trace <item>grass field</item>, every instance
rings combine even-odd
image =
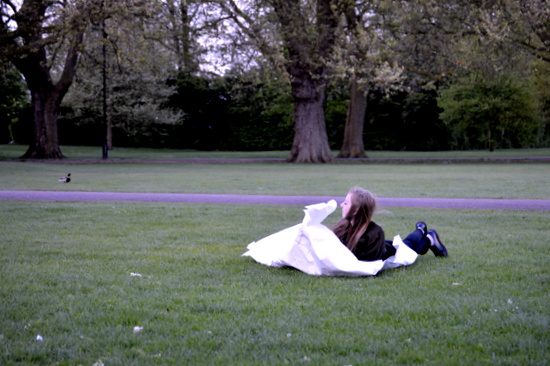
[[[523,198],[550,199],[550,164],[504,164],[402,165],[390,164],[368,165],[303,165],[281,164],[208,164],[204,165],[182,164],[54,164],[0,162],[0,190],[9,190],[140,192],[180,193],[246,194],[293,195],[344,195],[351,186],[358,185],[371,190],[381,197],[435,197],[458,198]],[[70,172],[73,180],[68,184],[57,183],[58,178]]]
[[[550,363],[549,294],[550,225],[547,212],[524,211],[397,209],[385,208],[374,217],[389,236],[407,234],[419,218],[438,229],[451,255],[441,260],[430,254],[419,258],[413,266],[384,271],[375,277],[359,278],[313,277],[289,268],[269,268],[242,256],[248,243],[302,221],[301,206],[173,204],[108,202],[42,202],[0,201],[0,365],[441,365],[546,365]],[[343,166],[301,166],[268,164],[195,166],[136,164],[94,164],[70,165],[76,181],[66,185],[57,183],[67,164],[0,163],[0,189],[81,190],[206,193],[345,194],[350,185],[363,184],[381,196],[549,198],[547,164],[470,166],[374,166],[362,171]],[[326,224],[336,223],[338,212],[329,217]]]
[[[174,159],[197,158],[270,158],[285,159],[289,156],[289,151],[255,151],[251,152],[233,151],[208,151],[165,149],[125,148],[116,148],[108,152],[109,158],[124,159]],[[476,158],[503,157],[529,157],[550,156],[550,148],[541,148],[539,149],[514,149],[496,150],[492,152],[484,150],[456,151],[431,151],[427,152],[407,151],[367,151],[368,156],[372,158]],[[74,159],[102,159],[102,147],[84,146],[62,146],[61,149],[66,157]],[[12,145],[0,145],[0,159],[13,159],[22,156],[27,149],[27,145],[10,144]],[[338,152],[334,151],[335,157]]]

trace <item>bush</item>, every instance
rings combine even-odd
[[[218,149],[223,150],[286,150],[290,148],[292,135],[292,104],[286,83],[264,75],[255,75],[252,71],[249,75],[229,76],[224,78],[210,79],[183,73],[179,75],[176,81],[176,93],[171,96],[168,104],[171,108],[182,111],[183,117],[183,125],[181,129],[183,136],[183,148],[192,148],[204,150]]]
[[[449,148],[448,139],[449,134],[447,128],[438,117],[439,112],[435,92],[430,91],[402,92],[388,94],[381,92],[374,91],[369,94],[365,131],[365,147],[370,150],[400,150],[423,151],[445,150]]]
[[[501,77],[494,80],[485,79],[477,80],[461,80],[441,92],[438,102],[439,106],[444,110],[440,117],[452,131],[452,143],[454,148],[463,149],[523,148],[539,146],[544,130],[544,124],[538,113],[539,107],[537,96],[529,86],[512,77]]]
[[[0,143],[8,143],[15,140],[20,143],[27,143],[25,136],[26,132],[22,132],[20,135],[16,135],[15,131],[20,129],[14,125],[18,124],[23,127],[26,112],[28,112],[29,102],[25,84],[21,75],[9,62],[0,60],[0,90],[3,90],[0,94]],[[25,129],[29,126],[26,126],[22,129]]]

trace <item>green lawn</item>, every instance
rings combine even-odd
[[[116,147],[108,153],[109,158],[122,159],[174,159],[197,158],[272,158],[285,159],[289,156],[289,151],[263,151],[257,152],[207,151],[167,149],[125,148]],[[503,157],[527,157],[550,156],[550,148],[542,148],[540,149],[514,149],[496,150],[492,152],[476,150],[468,151],[438,151],[434,152],[398,151],[367,151],[368,156],[372,158],[476,158]],[[61,150],[67,158],[102,159],[102,147],[78,146],[62,146]],[[17,158],[23,155],[27,149],[26,145],[11,144],[13,145],[0,145],[0,159],[10,159]],[[339,151],[334,151],[335,157]]]
[[[426,164],[414,165],[408,164],[328,165],[259,164],[72,164],[0,162],[0,190],[86,191],[189,193],[296,195],[344,195],[351,186],[358,185],[371,190],[381,197],[436,197],[459,198],[527,198],[550,199],[550,164],[462,164],[442,165]],[[58,178],[70,172],[73,180],[68,184],[57,183]]]
[[[0,365],[467,365],[546,365],[550,359],[549,298],[550,223],[547,212],[527,211],[397,209],[385,208],[374,217],[385,229],[388,237],[407,234],[421,218],[439,231],[451,257],[442,260],[430,254],[419,258],[412,266],[384,271],[374,277],[357,278],[313,277],[289,268],[269,268],[242,256],[248,243],[300,222],[304,216],[300,206],[177,204],[106,202],[46,202],[0,201]],[[382,196],[523,198],[550,198],[547,164],[419,165],[306,165],[279,164],[207,165],[139,164],[75,164],[0,162],[0,189],[206,193],[344,195],[351,185],[359,184]],[[57,178],[71,171],[75,180],[68,184],[57,183]],[[339,211],[327,219],[328,226],[337,222]]]
[[[290,164],[286,163],[242,164],[148,164],[110,163],[84,164],[17,162],[3,162],[0,158],[0,190],[49,190],[185,193],[296,195],[344,195],[351,186],[358,185],[371,190],[381,197],[413,197],[550,199],[550,165],[546,163],[538,164],[330,164]],[[171,158],[187,154],[191,157],[217,157],[219,153],[209,153],[178,151],[144,149],[115,149],[129,158],[144,156],[151,158]],[[20,154],[24,147],[15,145],[0,145],[0,156]],[[526,156],[550,155],[550,149],[520,150],[513,154],[508,150],[500,152],[517,156],[528,151],[537,152]],[[68,151],[83,158],[92,152],[91,147],[68,147]],[[71,172],[72,180],[71,184],[59,184],[56,179]],[[225,153],[232,157],[259,157],[254,153]],[[458,158],[470,152],[455,152]],[[432,153],[441,157],[448,152]],[[22,150],[14,154],[13,149]]]
[[[412,266],[384,271],[374,278],[330,278],[309,276],[295,270],[265,267],[242,255],[249,243],[302,220],[301,207],[123,203],[80,203],[3,201],[0,216],[0,279],[0,365],[92,365],[100,361],[106,365],[300,365],[411,365],[542,365],[548,363],[550,343],[548,300],[550,226],[547,213],[523,211],[467,211],[396,209],[381,212],[375,217],[389,235],[408,233],[420,217],[439,230],[451,254],[445,260],[426,254]],[[136,326],[144,327],[142,332],[133,333]],[[326,222],[335,223],[337,213]]]

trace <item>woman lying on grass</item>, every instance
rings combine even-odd
[[[336,276],[372,276],[385,269],[407,266],[413,264],[419,254],[425,254],[430,248],[436,256],[447,257],[447,251],[434,230],[428,231],[426,224],[421,221],[416,224],[416,229],[403,240],[398,234],[390,241],[386,241],[383,229],[371,220],[376,206],[376,200],[370,192],[360,188],[352,188],[341,205],[342,217],[333,230],[322,224],[325,218],[336,210],[338,204],[334,200],[304,207],[305,216],[301,223],[277,232],[247,246],[248,251],[242,256],[249,256],[258,262],[272,267],[292,267],[311,275]]]
[[[396,250],[391,241],[386,241],[383,229],[371,220],[376,207],[376,199],[372,193],[360,187],[352,187],[348,193],[345,199],[341,204],[342,212],[342,218],[334,228],[334,233],[360,261],[368,261],[385,260],[395,254]],[[425,222],[420,221],[416,223],[416,229],[402,241],[419,255],[425,255],[430,249],[437,257],[447,257],[448,253],[435,230],[428,230]]]

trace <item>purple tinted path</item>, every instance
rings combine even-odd
[[[152,193],[89,192],[49,191],[0,191],[0,199],[7,200],[56,201],[128,201],[151,202],[188,203],[237,204],[291,205],[300,205],[304,206],[334,199],[338,201],[343,197],[325,196],[283,196],[259,195],[198,194]],[[504,210],[527,210],[550,211],[550,200],[538,199],[479,199],[445,198],[412,198],[378,197],[378,206],[383,207],[404,207],[450,209],[481,209]]]

